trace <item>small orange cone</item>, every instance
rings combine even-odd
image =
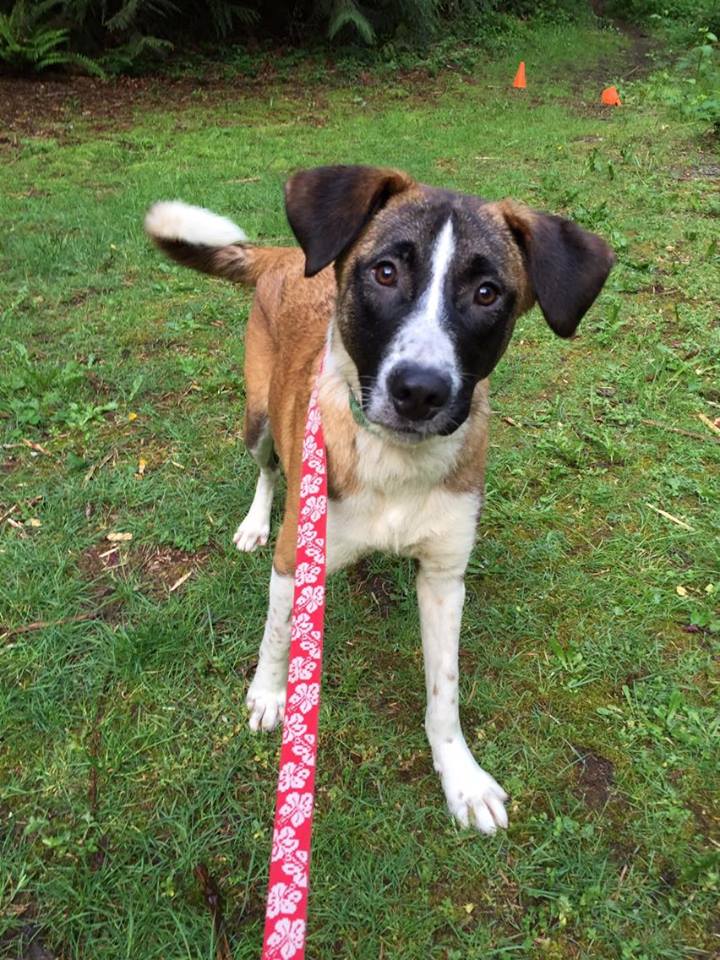
[[[601,103],[605,105],[614,106],[621,106],[621,100],[617,88],[614,86],[610,86],[602,90],[601,97]]]
[[[525,62],[521,61],[514,79],[512,86],[517,89],[526,89],[526,81]]]

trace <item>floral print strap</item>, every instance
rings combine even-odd
[[[304,960],[319,709],[325,603],[327,502],[326,454],[316,384],[310,398],[303,446],[295,574],[286,704],[283,728],[262,960]]]

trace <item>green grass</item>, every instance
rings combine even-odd
[[[291,169],[326,162],[353,161],[398,165],[429,182],[563,212],[610,238],[620,258],[607,287],[572,343],[555,340],[536,311],[524,319],[495,376],[487,506],[468,577],[461,689],[466,736],[480,760],[512,794],[510,831],[491,840],[456,829],[446,814],[422,729],[423,684],[412,566],[380,557],[331,581],[308,952],[312,958],[482,960],[541,957],[652,960],[718,956],[718,667],[720,619],[720,443],[698,414],[720,417],[719,203],[705,172],[718,158],[699,129],[650,104],[626,83],[623,108],[607,112],[595,105],[602,84],[621,80],[627,62],[617,35],[568,27],[525,35],[523,47],[466,74],[334,88],[279,84],[228,100],[200,91],[195,106],[137,115],[130,130],[97,132],[77,121],[53,140],[28,140],[4,154],[0,206],[0,425],[3,431],[0,553],[0,956],[25,956],[18,935],[34,931],[57,960],[174,960],[216,957],[212,921],[193,870],[204,862],[225,899],[225,924],[235,960],[259,957],[279,736],[253,737],[245,727],[243,701],[262,627],[271,554],[237,555],[230,536],[250,501],[255,471],[240,442],[242,336],[249,299],[242,292],[171,266],[150,249],[141,231],[142,212],[154,199],[178,196],[234,216],[254,239],[288,242],[280,188]],[[528,64],[528,96],[507,89],[521,52]],[[107,533],[133,533],[112,555]]]

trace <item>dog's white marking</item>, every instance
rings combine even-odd
[[[420,557],[431,549],[442,555],[454,558],[458,552],[469,553],[474,540],[475,523],[479,508],[479,498],[472,494],[455,494],[439,489],[398,489],[385,492],[368,487],[361,492],[339,501],[330,501],[328,515],[328,571],[338,570],[374,550],[403,556]]]
[[[233,244],[246,242],[247,238],[243,230],[229,219],[204,208],[187,204],[178,200],[156,202],[148,212],[145,219],[145,229],[150,236],[171,241],[183,241],[189,244],[213,247],[222,247]]]
[[[429,283],[419,300],[415,309],[402,325],[389,346],[378,372],[377,384],[372,393],[368,409],[368,419],[381,421],[393,416],[392,405],[387,386],[387,378],[399,363],[411,363],[433,368],[449,376],[455,393],[460,386],[461,376],[454,344],[443,323],[444,313],[444,292],[455,249],[455,241],[452,220],[448,219],[439,234],[433,248],[431,256],[431,275]]]
[[[269,468],[261,468],[253,500],[247,514],[236,530],[233,540],[238,550],[246,552],[251,552],[259,546],[267,545],[270,529],[270,518],[275,484],[277,476],[277,470]]]
[[[269,606],[263,638],[260,647],[258,665],[247,695],[246,704],[250,712],[249,725],[253,731],[274,729],[284,716],[290,635],[290,620],[292,605],[294,581],[293,576],[279,574],[273,569],[270,582]]]
[[[492,834],[499,827],[507,827],[508,820],[504,805],[507,795],[492,777],[477,764],[467,746],[460,726],[458,700],[458,645],[465,590],[463,576],[465,565],[462,561],[455,576],[449,573],[450,569],[422,563],[417,580],[417,593],[420,612],[427,695],[426,730],[432,752],[435,768],[440,775],[449,810],[462,826],[473,825],[483,833]]]

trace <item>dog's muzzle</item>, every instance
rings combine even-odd
[[[416,422],[428,421],[435,417],[447,406],[452,394],[452,381],[448,375],[436,369],[412,363],[402,363],[395,366],[387,378],[387,390],[396,413],[405,420]]]

